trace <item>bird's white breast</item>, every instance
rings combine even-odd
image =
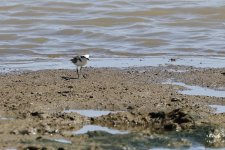
[[[78,66],[85,66],[87,63],[87,59],[80,59],[83,61],[78,60],[76,64]]]

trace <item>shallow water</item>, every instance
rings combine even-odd
[[[127,134],[130,132],[126,131],[122,131],[105,127],[98,125],[84,125],[80,130],[72,132],[77,135],[80,134],[86,134],[87,132],[98,131],[102,131],[112,134]],[[68,113],[74,113],[74,112],[79,114],[83,116],[90,117],[99,117],[110,114],[111,113],[118,113],[115,111],[93,110],[77,110],[74,109],[70,110],[66,110],[63,112]]]
[[[178,56],[182,55],[187,56],[224,56],[225,24],[225,0],[202,1],[204,0],[187,1],[173,0],[175,1],[161,0],[122,0],[124,1],[112,0],[105,1],[97,0],[88,0],[84,1],[78,0],[65,0],[61,1],[49,0],[42,1],[32,0],[10,0],[12,1],[2,0],[0,8],[0,66],[10,57],[16,63],[29,59],[33,62],[38,62],[46,58],[54,60],[53,58],[68,58],[72,55],[83,53],[90,53],[94,58],[109,57],[131,57],[154,56]]]
[[[98,125],[84,125],[80,130],[76,131],[73,132],[73,134],[77,135],[81,134],[85,134],[89,132],[98,131],[102,131],[112,134],[127,134],[130,132],[126,131],[122,131],[105,127]],[[111,113],[117,113],[117,111],[113,111],[99,110],[80,110],[72,109],[70,110],[66,110],[63,112],[68,113],[74,113],[74,112],[79,114],[83,116],[90,117],[99,117],[110,114]]]
[[[72,142],[68,140],[64,139],[52,139],[52,141],[58,142],[64,144],[72,144]]]
[[[197,129],[190,132],[182,132],[184,133],[176,132],[169,132],[166,134],[160,135],[162,134],[155,134],[153,133],[149,135],[145,135],[138,133],[133,132],[129,133],[121,134],[108,134],[109,132],[102,130],[98,130],[95,132],[88,132],[86,131],[79,134],[87,134],[91,142],[95,142],[103,149],[122,149],[121,146],[124,149],[141,149],[145,150],[150,149],[158,150],[163,149],[167,150],[172,149],[178,149],[199,150],[208,149],[210,150],[215,148],[210,148],[211,146],[210,145],[213,139],[207,137],[211,134],[211,132],[212,128],[208,127],[203,127],[199,128],[195,128]],[[89,131],[94,131],[91,126]],[[222,148],[216,148],[219,149],[224,149]],[[96,132],[99,131],[101,132]]]
[[[12,118],[0,117],[0,120],[14,120],[14,118]]]
[[[61,138],[55,138],[57,139],[51,138],[41,138],[37,140],[37,141],[41,142],[46,142],[44,143],[49,142],[51,142],[63,144],[72,144],[72,142],[68,140]]]
[[[216,110],[213,112],[215,113],[224,113],[225,111],[225,106],[223,105],[208,105],[211,107]]]
[[[163,83],[165,84],[169,84],[181,86],[185,87],[186,89],[179,91],[179,93],[189,95],[195,95],[204,96],[219,97],[225,97],[225,91],[223,90],[216,90],[203,87],[198,86],[188,85],[184,83],[180,82],[166,81],[168,82]]]
[[[206,58],[198,57],[181,57],[174,62],[170,61],[171,57],[161,57],[157,56],[157,57],[153,56],[155,57],[141,58],[93,58],[88,62],[87,67],[116,67],[120,68],[129,67],[137,67],[150,66],[171,65],[169,64],[176,65],[181,65],[197,67],[204,68],[220,68],[225,67],[225,59],[221,57],[210,57]],[[47,69],[75,69],[76,67],[71,63],[69,59],[61,58],[50,59],[46,58],[42,58],[42,59],[35,57],[31,58],[27,57],[24,57],[18,61],[17,58],[12,57],[8,57],[4,60],[0,61],[0,73],[4,73],[13,72],[15,71],[18,72],[26,70],[31,70],[33,71]]]
[[[77,135],[81,134],[85,134],[89,132],[97,131],[101,131],[112,134],[127,134],[130,132],[128,131],[124,131],[113,129],[110,128],[97,125],[87,125],[83,126],[80,130],[76,131],[73,132],[73,134]]]
[[[93,110],[66,110],[63,112],[68,113],[73,113],[74,112],[87,117],[99,117],[105,115],[107,115],[111,113],[117,113],[112,111],[107,111]]]

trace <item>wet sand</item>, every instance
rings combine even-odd
[[[225,105],[225,98],[221,97],[213,97],[201,95],[185,95],[178,92],[185,89],[185,87],[169,84],[168,81],[182,82],[188,85],[196,85],[202,87],[213,89],[225,89],[225,81],[224,68],[216,69],[210,69],[168,65],[170,66],[152,67],[132,67],[123,69],[113,68],[94,68],[90,67],[84,69],[84,78],[76,79],[76,72],[73,70],[45,70],[30,72],[1,74],[0,79],[0,118],[0,147],[3,148],[32,149],[30,148],[65,149],[105,149],[106,145],[102,140],[96,142],[96,135],[105,137],[116,138],[110,135],[96,132],[77,136],[71,132],[81,129],[84,124],[95,124],[129,131],[131,133],[137,133],[136,135],[139,139],[156,133],[160,135],[167,135],[163,132],[173,132],[183,133],[189,131],[194,133],[201,129],[210,128],[210,136],[214,133],[221,136],[215,138],[210,142],[200,143],[208,147],[225,147],[222,130],[225,125],[225,118],[223,114],[214,114],[212,109],[208,105]],[[85,109],[102,110],[121,111],[119,112],[95,118],[86,117],[76,113],[66,113],[63,111],[72,109]],[[173,141],[170,147],[174,147],[188,145],[185,141],[178,143]],[[51,141],[54,139],[68,139],[70,144]],[[120,139],[119,135],[115,135],[117,139]],[[114,141],[114,147],[117,143]]]

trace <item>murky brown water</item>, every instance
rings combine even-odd
[[[82,53],[89,53],[94,57],[117,57],[130,56],[132,57],[161,55],[166,56],[170,55],[205,56],[225,56],[225,0],[176,0],[172,1],[166,0],[73,0],[2,0],[0,6],[0,60],[3,61],[9,58],[17,59],[30,58],[35,57],[35,59],[42,57],[70,57],[75,54]]]

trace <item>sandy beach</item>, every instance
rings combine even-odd
[[[30,72],[1,74],[0,79],[0,111],[1,120],[0,125],[0,147],[4,149],[8,148],[23,149],[44,149],[102,149],[109,148],[109,149],[125,147],[129,148],[129,140],[126,144],[118,141],[107,147],[107,141],[96,140],[95,136],[105,137],[113,135],[103,133],[93,132],[76,136],[72,131],[76,131],[80,129],[85,125],[100,125],[123,131],[129,131],[129,137],[135,133],[135,137],[141,139],[150,134],[153,135],[167,136],[171,133],[188,133],[195,137],[199,136],[199,129],[203,130],[204,136],[199,142],[207,147],[224,147],[224,141],[223,128],[225,125],[225,118],[223,113],[217,113],[208,105],[223,105],[225,102],[225,98],[219,96],[207,96],[207,92],[197,95],[181,94],[186,88],[175,83],[182,83],[191,86],[196,86],[217,91],[225,88],[225,83],[224,68],[218,69],[209,69],[168,65],[169,66],[149,67],[133,67],[121,69],[115,68],[95,68],[89,67],[84,69],[84,77],[80,79],[76,79],[76,72],[73,70],[43,70]],[[70,110],[106,110],[118,112],[94,118],[84,116],[77,113],[70,113],[64,112]],[[165,147],[176,148],[185,146],[190,147],[192,142],[185,138],[178,142],[174,142],[171,138]],[[57,142],[53,139],[65,139],[70,142]],[[207,136],[215,134],[218,135],[206,141]],[[116,134],[114,138],[121,139]],[[153,147],[149,144],[149,148]]]

